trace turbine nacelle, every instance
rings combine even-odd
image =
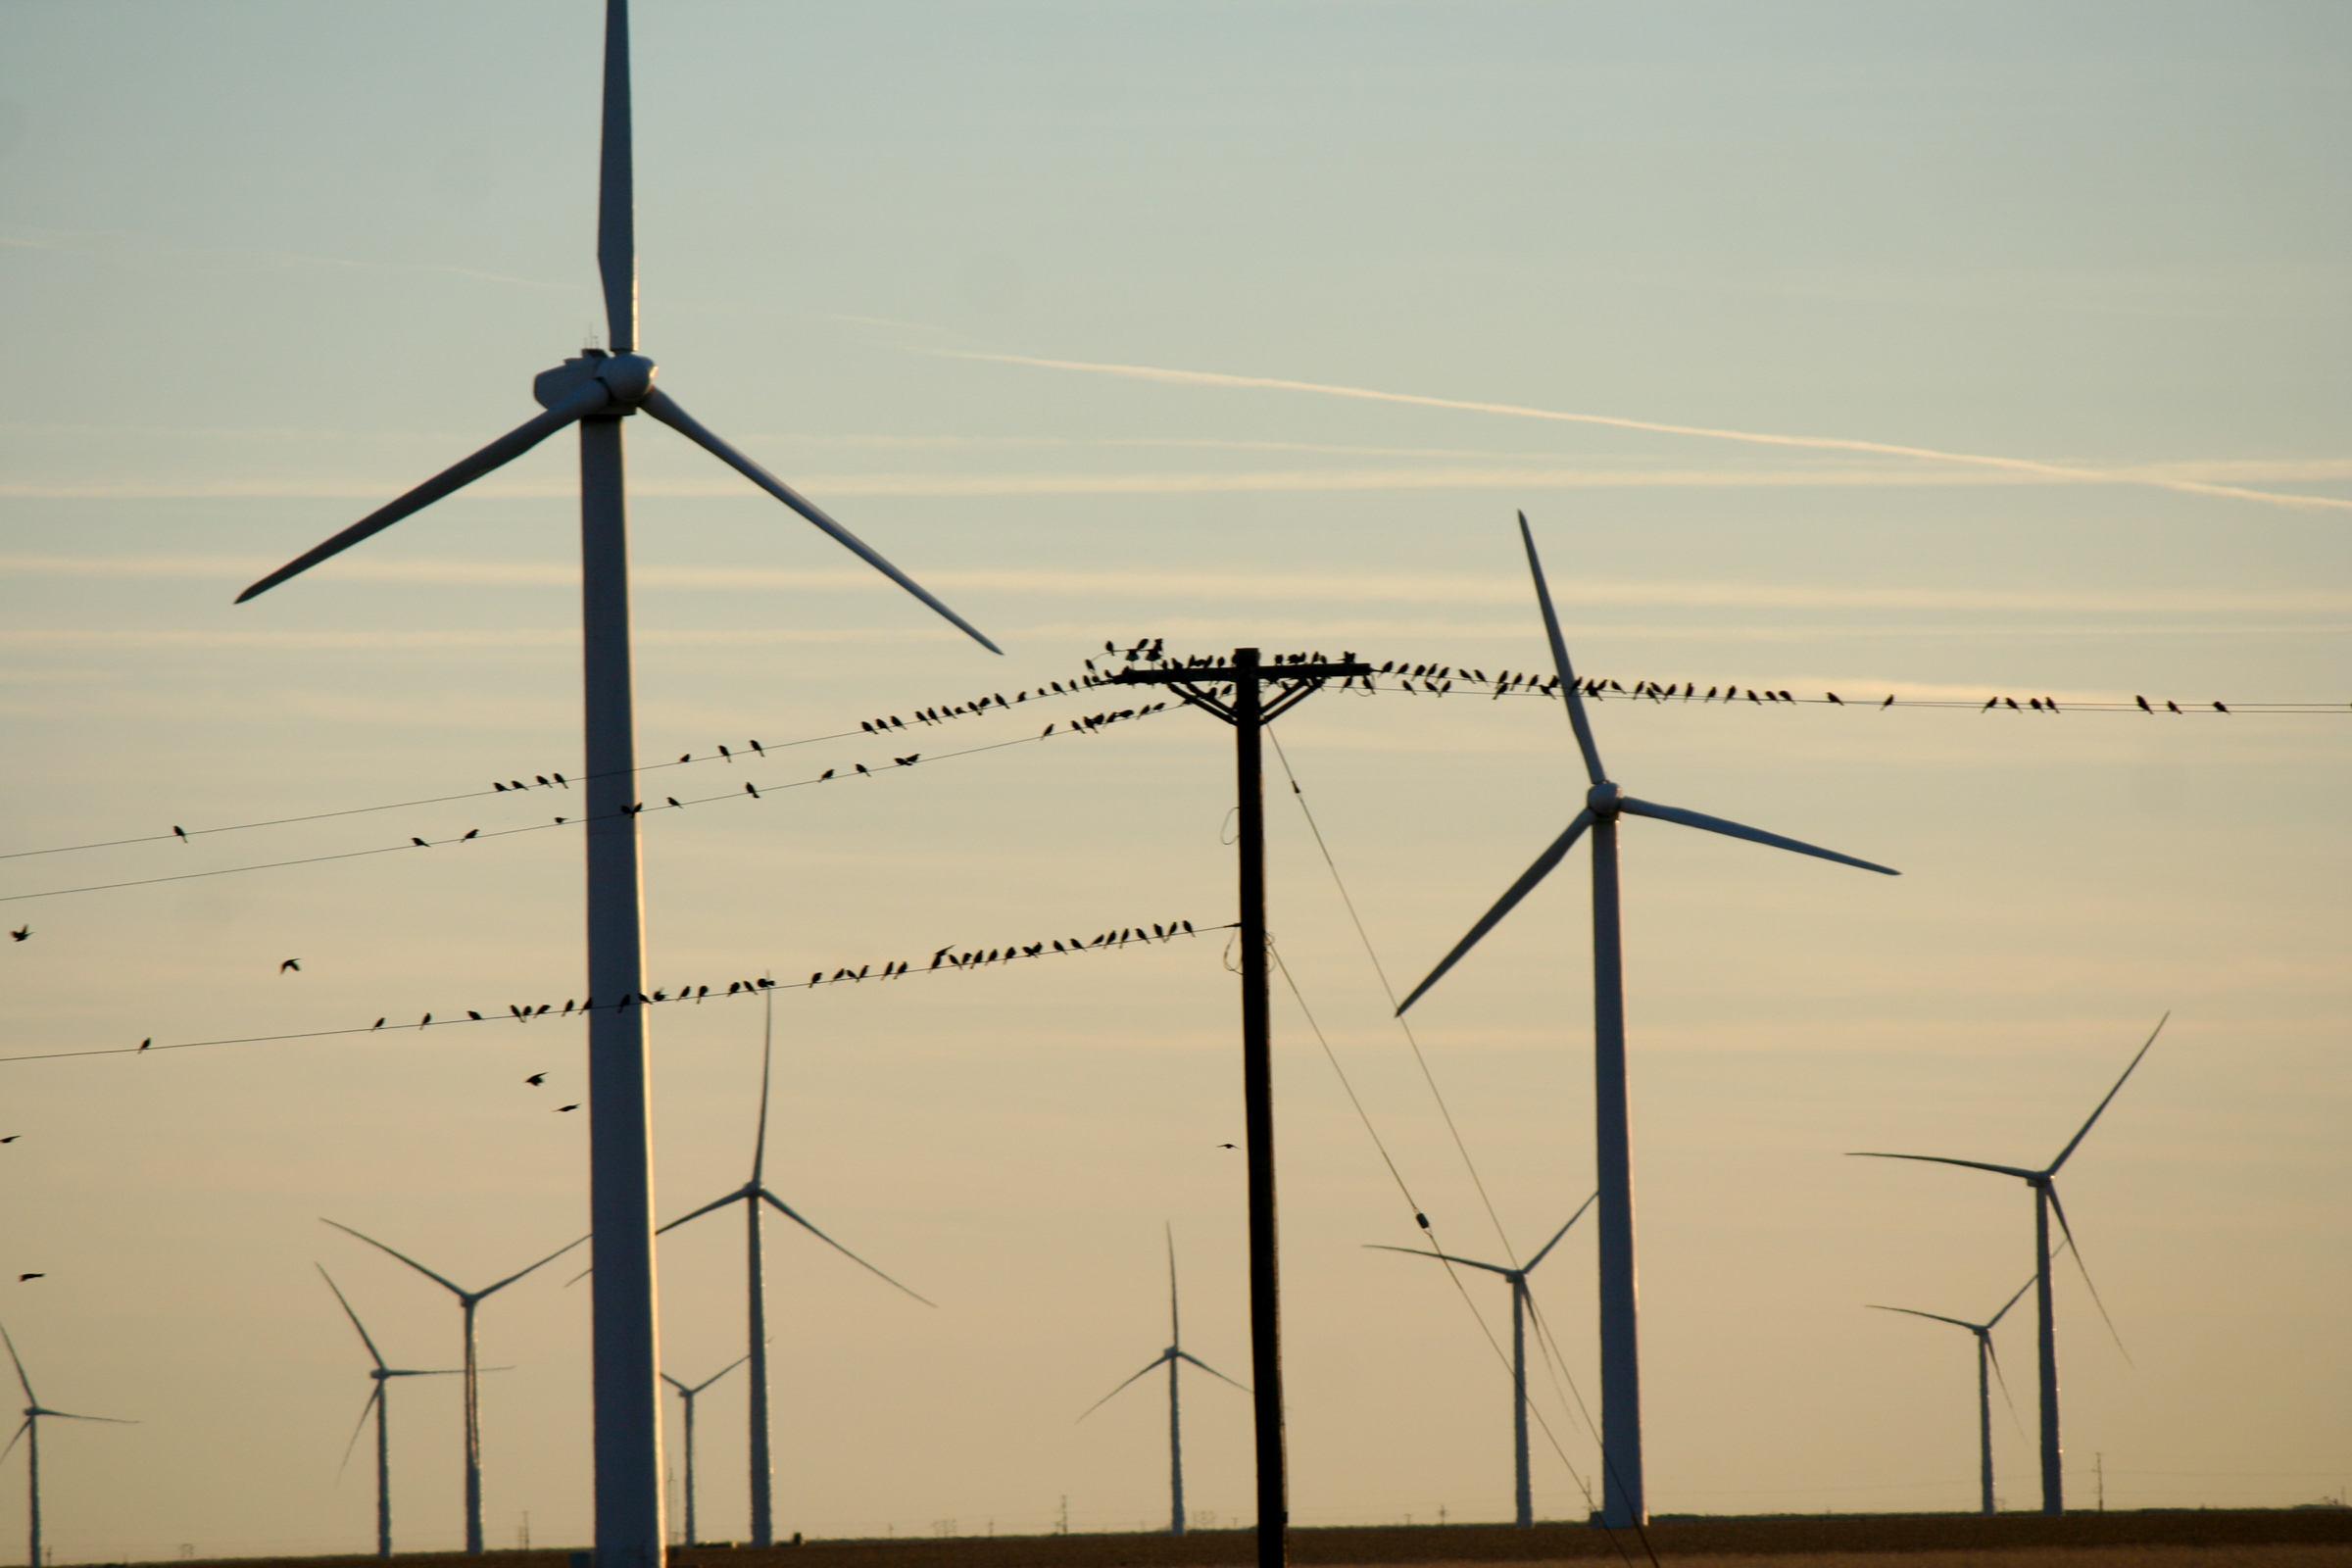
[[[1588,808],[1596,819],[1614,818],[1622,811],[1625,793],[1618,784],[1604,779],[1591,786],[1587,799]]]
[[[544,409],[553,409],[594,381],[603,384],[611,399],[625,414],[632,414],[651,392],[659,368],[649,357],[633,353],[613,355],[600,349],[587,349],[580,355],[535,376],[532,394]]]

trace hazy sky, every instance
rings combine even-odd
[[[682,404],[818,499],[1006,647],[992,658],[650,420],[630,428],[644,757],[839,735],[861,718],[1065,678],[1108,637],[1531,669],[1544,661],[1510,516],[1532,516],[1587,672],[1849,696],[2352,700],[2350,16],[2326,5],[760,5],[640,0],[636,20],[644,342]],[[529,380],[594,332],[595,4],[0,4],[0,261],[8,299],[0,851],[144,841],[0,862],[7,1056],[313,1032],[577,995],[580,865],[564,795],[474,793],[578,763],[573,460],[568,438],[254,605],[235,589],[531,414]],[[1974,1374],[1964,1334],[1866,1306],[1987,1314],[2031,1267],[2026,1189],[1980,1173],[1842,1159],[1870,1148],[2036,1164],[2055,1153],[2167,1008],[2174,1022],[2072,1166],[2065,1198],[2129,1361],[2073,1272],[2058,1285],[2071,1489],[2114,1505],[2297,1503],[2352,1481],[2346,775],[2352,717],[1603,705],[1594,727],[1628,788],[1901,867],[1900,881],[1635,822],[1625,863],[1651,1503],[1661,1513],[1973,1506]],[[770,1181],[817,1224],[940,1305],[915,1304],[808,1238],[771,1231],[779,1529],[854,1533],[1123,1528],[1165,1520],[1163,1424],[1152,1385],[1074,1418],[1165,1344],[1162,1222],[1174,1224],[1192,1352],[1247,1380],[1237,997],[1214,935],[1198,942],[781,999]],[[45,1432],[49,1531],[60,1560],[367,1548],[366,1463],[336,1475],[368,1362],[312,1265],[327,1265],[399,1365],[454,1365],[458,1312],[438,1289],[317,1221],[331,1215],[473,1285],[514,1270],[584,1228],[580,1035],[558,1021],[0,1064],[0,1314],[50,1405],[142,1423]],[[1401,1196],[1287,987],[1276,1010],[1295,1518],[1303,1523],[1508,1516],[1509,1442],[1503,1290],[1362,1247],[1414,1244],[1413,1201],[1469,1256],[1530,1252],[1592,1189],[1584,853],[1415,1011],[1420,1041],[1505,1234],[1495,1235],[1294,801],[1310,806],[1389,975],[1412,983],[1572,814],[1583,785],[1566,726],[1543,703],[1320,695],[1278,727],[1304,795],[1270,782],[1273,926],[1288,966],[1412,1195]],[[1062,703],[883,744],[841,740],[650,777],[648,796],[728,800],[644,818],[651,983],[719,983],[1232,912],[1229,735],[1197,713],[950,760],[1098,706]],[[588,1539],[586,1293],[560,1264],[484,1308],[490,1541]],[[759,1073],[758,1007],[714,1003],[655,1015],[660,1211],[679,1214],[744,1179]],[[710,1219],[662,1243],[664,1354],[692,1382],[742,1354],[740,1232]],[[396,1531],[409,1549],[459,1544],[459,1413],[453,1379],[395,1390]],[[1228,1523],[1250,1513],[1248,1400],[1202,1378],[1187,1392],[1193,1503]],[[1592,1239],[1580,1226],[1536,1278],[1566,1373],[1594,1397]],[[742,1374],[704,1401],[705,1535],[744,1533]],[[1545,1374],[1538,1509],[1581,1518],[1595,1444]],[[2018,1416],[1995,1410],[2001,1494],[2032,1504],[2032,1334],[2023,1310],[1999,1334]],[[545,833],[56,898],[26,896],[546,824]],[[1533,417],[1510,409],[2018,460],[2008,466]],[[921,747],[927,760],[878,781],[768,789]],[[224,834],[208,829],[405,801],[436,803]],[[23,1522],[16,1454],[0,1470],[0,1544]]]

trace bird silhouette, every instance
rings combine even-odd
[[[20,1274],[20,1283],[25,1282],[45,1277],[45,1273],[37,1272]]]
[[[184,845],[192,842],[184,829],[177,825],[173,825],[172,831]]]
[[[8,1144],[16,1141],[24,1135],[9,1135],[5,1137],[0,1137],[0,1145]]]
[[[760,798],[760,793],[752,782],[746,780],[745,787],[746,793],[757,799]]]
[[[371,1029],[382,1029],[386,1020],[384,1017],[379,1017],[371,1027]]]
[[[558,1113],[563,1113],[572,1111],[580,1108],[578,1102],[558,1107]]]
[[[412,844],[416,847],[429,847],[428,843],[420,838],[412,836]]]
[[[473,839],[477,837],[480,830],[478,828],[466,831],[462,837],[461,842]]]
[[[829,768],[819,775],[819,782],[830,778],[835,774],[835,769]]]
[[[33,932],[28,923],[13,930],[9,933],[13,940],[20,943],[26,941]]]
[[[2144,696],[2135,696],[2135,701],[2139,709],[2144,711],[2153,712],[2153,709]]]
[[[1236,1149],[1238,1145],[1228,1142],[1219,1144],[1217,1147],[1229,1150]]]
[[[144,1052],[150,1049],[152,1045],[152,1037],[146,1037],[137,1049],[140,1052]]]
[[[280,969],[281,974],[291,971],[299,973],[301,965],[297,959],[290,958],[281,962]]]
[[[666,797],[667,803],[671,808],[681,808],[681,803],[674,797]]]
[[[548,1073],[540,1072],[529,1076],[523,1081],[527,1084],[534,1087],[543,1085]]]
[[[871,775],[863,763],[856,763],[854,766],[858,774],[870,777]]]

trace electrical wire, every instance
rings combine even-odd
[[[811,991],[842,983],[885,982],[914,975],[964,971],[1026,958],[1064,956],[1117,950],[1140,943],[1164,945],[1180,936],[1195,937],[1221,929],[1239,929],[1233,924],[1198,928],[1181,919],[1159,929],[1165,934],[1152,934],[1135,927],[1119,927],[1088,943],[1051,939],[1041,943],[956,956],[954,947],[940,949],[929,966],[921,968],[894,960],[881,975],[872,974],[870,962],[854,971],[841,966],[829,978],[819,969],[807,982],[737,981],[725,993],[712,993],[708,986],[682,988],[674,997],[663,991],[624,999],[613,1007],[728,1001],[791,990]],[[568,1000],[560,1012],[550,1004],[527,1009],[510,1004],[508,1012],[485,1014],[475,1009],[461,1009],[466,1016],[438,1017],[427,1011],[419,1024],[387,1027],[386,1017],[369,1026],[155,1045],[152,1040],[135,1047],[101,1048],[0,1056],[0,1063],[123,1054],[141,1055],[187,1049],[384,1034],[492,1023],[585,1020],[592,1005],[574,1006]]]

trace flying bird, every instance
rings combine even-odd
[[[291,971],[299,973],[301,965],[297,959],[290,958],[281,962],[280,969],[281,974]]]
[[[20,1274],[20,1283],[25,1282],[45,1277],[45,1273],[37,1272]]]
[[[5,1137],[0,1137],[0,1145],[8,1144],[16,1141],[24,1135],[9,1135]]]
[[[32,933],[28,923],[13,930],[9,933],[13,940],[21,943],[26,941]]]
[[[543,1085],[548,1073],[540,1072],[529,1076],[524,1080],[526,1084],[534,1087]]]
[[[1217,1147],[1229,1150],[1236,1149],[1238,1145],[1228,1142],[1219,1144]]]
[[[569,1112],[578,1109],[580,1105],[576,1102],[558,1107],[558,1113]]]

